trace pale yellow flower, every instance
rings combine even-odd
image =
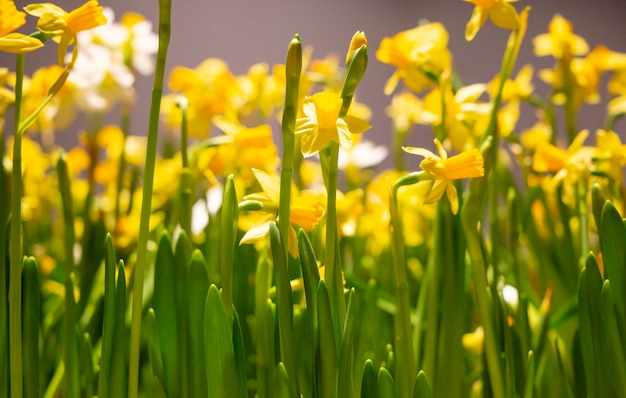
[[[555,173],[552,182],[553,187],[561,183],[566,177],[570,180],[575,180],[581,178],[585,172],[589,170],[595,150],[593,148],[584,146],[584,142],[589,134],[588,130],[582,130],[575,138],[567,150],[558,147],[547,142],[541,143],[537,146],[532,161],[532,167],[534,171],[541,173]]]
[[[334,141],[346,148],[352,147],[352,134],[359,134],[365,131],[371,127],[368,122],[350,115],[339,117],[343,101],[338,94],[326,91],[324,91],[305,98],[303,106],[304,117],[298,118],[296,122],[296,134],[302,135],[301,149],[304,157],[310,157],[324,148],[330,141]]]
[[[585,39],[573,33],[573,25],[561,15],[557,14],[553,18],[549,24],[549,32],[536,36],[533,41],[536,56],[546,56],[551,55],[555,58],[560,59],[565,56],[584,55],[590,50]]]
[[[107,21],[97,0],[89,0],[81,6],[69,12],[51,3],[40,3],[27,5],[24,10],[29,14],[39,18],[37,25],[37,29],[44,33],[53,37],[59,42],[58,59],[59,65],[63,66],[67,48],[76,41],[76,33],[86,30],[105,24]],[[73,64],[76,58],[77,50],[76,45],[73,50],[72,60],[69,62]]]
[[[11,53],[23,53],[32,51],[43,46],[43,43],[37,39],[14,31],[24,25],[26,14],[17,10],[13,0],[0,0],[0,51]]]
[[[449,158],[446,151],[438,140],[435,138],[435,144],[439,152],[439,156],[423,148],[409,147],[402,147],[406,152],[424,157],[424,160],[420,163],[420,167],[435,181],[429,193],[424,202],[426,204],[431,204],[437,201],[446,193],[449,201],[452,213],[456,215],[459,206],[457,192],[455,187],[453,181],[458,179],[473,178],[484,176],[483,157],[477,149],[471,149]]]
[[[383,38],[376,53],[376,58],[381,62],[395,66],[397,70],[385,84],[384,91],[386,95],[390,95],[401,79],[407,87],[415,91],[422,91],[435,83],[441,73],[450,69],[451,65],[451,55],[447,47],[448,41],[448,34],[443,24],[432,22],[409,30],[403,31],[390,38]]]
[[[244,201],[253,201],[260,202],[263,206],[263,210],[240,214],[239,221],[240,228],[247,230],[239,244],[246,244],[258,242],[269,236],[269,230],[270,222],[276,222],[279,205],[280,189],[280,177],[266,173],[260,170],[253,169],[254,174],[263,191],[244,196]],[[306,230],[311,230],[318,222],[323,213],[321,204],[322,200],[318,194],[299,192],[293,188],[289,216],[290,222],[299,226]],[[288,250],[292,257],[298,257],[297,237],[293,227],[289,229]]]

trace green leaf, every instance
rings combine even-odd
[[[189,308],[187,287],[188,281],[188,270],[191,259],[193,248],[188,236],[184,229],[176,228],[173,235],[174,259],[176,287],[176,296],[177,326],[179,339],[178,350],[180,368],[178,371],[181,383],[180,390],[181,396],[189,396],[189,389],[193,378],[204,379],[204,373],[198,370],[190,371],[191,361],[189,357],[192,352],[189,348],[188,313]],[[203,304],[206,293],[199,302]],[[202,321],[200,321],[200,330],[202,330]],[[206,286],[208,290],[208,282]]]
[[[581,279],[579,285],[580,326],[581,340],[585,362],[585,372],[587,376],[588,391],[592,394],[600,394],[597,396],[606,396],[606,389],[608,386],[605,378],[608,373],[603,358],[603,353],[601,307],[601,302],[602,278],[595,258],[593,254],[589,254],[586,261],[586,265],[581,274]]]
[[[378,398],[377,374],[372,360],[368,358],[365,362],[363,367],[361,381],[361,398]]]
[[[145,333],[147,337],[149,361],[150,362],[153,379],[153,386],[148,386],[149,390],[148,393],[153,392],[157,397],[159,389],[163,390],[163,365],[157,328],[156,317],[153,309],[149,308],[147,311],[144,322]],[[162,396],[166,396],[165,391]]]
[[[245,354],[242,331],[238,315],[235,309],[233,307],[233,345],[238,388],[239,396],[240,398],[244,398],[248,397],[247,390],[246,355]]]
[[[80,348],[79,352],[80,358],[81,374],[82,384],[84,388],[84,396],[89,397],[94,397],[93,388],[94,374],[93,351],[93,346],[91,340],[91,338],[88,333],[83,333],[82,337],[76,336],[80,343]]]
[[[291,289],[288,275],[286,253],[284,242],[275,223],[270,223],[270,237],[272,254],[276,283],[276,297],[278,316],[279,340],[280,345],[281,359],[287,371],[291,385],[291,394],[295,396],[299,395],[298,390],[297,375],[292,330],[292,308]]]
[[[273,377],[272,394],[271,396],[277,398],[291,398],[290,387],[291,383],[290,383],[288,374],[286,369],[283,363],[279,362],[276,367]]]
[[[208,397],[213,398],[230,398],[238,396],[237,381],[232,334],[223,303],[217,288],[215,285],[210,285],[206,299],[204,320],[206,371],[208,391]]]
[[[394,398],[397,396],[396,392],[394,379],[387,369],[383,367],[379,369],[377,381],[378,391],[379,398]]]
[[[188,345],[189,369],[194,370],[189,372],[189,391],[191,397],[206,397],[208,393],[207,390],[206,369],[204,339],[204,318],[206,299],[209,286],[209,282],[207,270],[207,265],[203,255],[198,249],[192,252],[187,278],[187,286],[186,290],[188,306],[188,328],[189,338]]]
[[[260,398],[265,398],[269,397],[270,387],[275,366],[271,360],[274,356],[273,343],[274,340],[270,332],[274,330],[274,322],[269,320],[270,309],[268,306],[268,290],[270,286],[272,273],[271,264],[267,256],[267,250],[262,250],[257,264],[255,290],[255,323],[256,345],[257,375],[257,393]]]
[[[416,378],[414,389],[413,398],[433,398],[433,395],[429,381],[425,372],[420,370]]]
[[[104,398],[109,396],[112,349],[114,336],[116,305],[115,273],[116,269],[116,255],[114,246],[111,235],[107,234],[106,236],[104,264],[105,269],[104,282],[104,311],[101,342],[101,352],[100,367],[98,385],[98,396]]]
[[[157,327],[163,363],[164,377],[163,384],[168,396],[179,396],[181,393],[180,389],[181,385],[179,351],[178,311],[176,299],[177,295],[177,269],[169,233],[165,232],[160,236],[155,265],[153,306],[157,323]]]
[[[343,397],[352,397],[354,394],[353,384],[354,342],[354,333],[356,312],[355,308],[356,304],[355,292],[354,287],[350,290],[342,336],[342,340],[339,359],[338,376],[338,396]]]
[[[109,384],[109,397],[126,397],[127,393],[126,382],[126,377],[127,373],[125,364],[126,354],[125,345],[126,347],[127,336],[125,332],[126,291],[126,284],[124,266],[123,260],[119,264],[115,300],[115,314],[113,343],[111,347],[112,352],[111,357],[111,364]]]
[[[614,302],[612,292],[612,285],[609,280],[605,280],[603,284],[601,300],[602,312],[602,323],[603,341],[607,346],[607,352],[609,355],[608,362],[611,366],[610,369],[614,383],[610,384],[615,388],[618,395],[626,391],[626,365],[623,347],[621,341],[617,322]]]
[[[535,361],[536,357],[531,349],[528,353],[527,365],[526,380],[524,388],[524,393],[523,398],[531,398],[535,397],[534,386],[536,367]]]
[[[23,362],[24,388],[23,393],[25,398],[36,398],[40,396],[39,379],[40,369],[39,346],[40,296],[39,275],[36,260],[32,257],[25,257],[22,264],[22,326]]]
[[[606,201],[602,212],[601,233],[601,244],[606,278],[612,280],[612,294],[617,311],[618,317],[618,321],[617,325],[621,334],[626,333],[624,321],[626,316],[626,231],[623,220],[614,206],[610,201]],[[626,338],[623,338],[622,343],[626,342]]]
[[[307,306],[307,314],[309,321],[309,327],[312,333],[313,343],[311,348],[315,353],[317,349],[318,329],[317,298],[317,292],[320,278],[317,261],[312,245],[305,231],[301,228],[298,232],[298,246],[301,265]]]
[[[220,241],[221,245],[220,252],[222,299],[224,304],[228,322],[232,330],[232,311],[233,295],[232,291],[234,266],[234,253],[237,235],[238,205],[234,181],[234,177],[231,173],[227,178],[224,184],[224,194],[221,211],[221,237]]]
[[[326,398],[332,398],[337,396],[337,352],[332,320],[331,310],[328,292],[324,280],[320,280],[318,287],[318,302],[319,342],[321,369],[321,397]]]

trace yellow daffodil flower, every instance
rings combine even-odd
[[[295,133],[302,135],[301,149],[304,157],[310,157],[325,147],[331,140],[337,142],[343,147],[350,148],[352,144],[352,134],[358,134],[363,132],[371,127],[367,122],[361,119],[348,115],[341,118],[339,116],[343,101],[338,94],[326,91],[324,91],[305,98],[303,106],[304,117],[298,118],[296,122],[296,129]]]
[[[438,121],[438,116],[425,109],[422,101],[414,95],[408,91],[404,91],[394,95],[391,100],[391,104],[386,109],[386,114],[391,118],[395,130],[402,133],[408,132],[413,124],[422,124],[429,125]]]
[[[59,65],[63,66],[67,48],[76,41],[76,36],[78,32],[91,29],[106,23],[108,19],[102,14],[102,9],[97,0],[89,0],[81,6],[68,13],[60,7],[50,3],[40,3],[27,5],[24,10],[29,14],[39,18],[37,25],[38,30],[52,37],[59,42],[58,57],[58,61]],[[70,63],[72,66],[77,56],[77,49],[75,45]]]
[[[624,181],[624,174],[623,169],[626,164],[626,144],[622,143],[619,136],[613,131],[598,130],[596,133],[596,137],[598,154],[598,158],[604,161],[599,162],[599,169],[604,171],[618,184]]]
[[[573,33],[573,25],[561,15],[557,14],[553,18],[549,24],[549,33],[540,34],[533,39],[534,50],[537,56],[546,56],[551,55],[558,60],[559,58],[584,55],[590,50],[585,39]]]
[[[448,34],[444,26],[439,23],[428,23],[409,30],[403,31],[390,38],[383,38],[376,53],[376,58],[382,62],[397,67],[396,71],[385,84],[384,93],[389,96],[402,78],[405,85],[412,90],[419,92],[433,85],[440,74],[450,69],[451,65],[451,55],[447,47],[448,41]]]
[[[529,98],[534,91],[534,87],[532,83],[533,73],[533,65],[527,64],[522,67],[514,79],[507,79],[502,90],[501,99],[502,102],[508,102],[518,100],[524,100]],[[496,95],[501,76],[498,73],[489,84],[488,90],[489,94],[492,98]]]
[[[435,138],[435,144],[438,150],[439,156],[423,148],[409,147],[402,147],[406,152],[424,157],[424,160],[420,163],[420,167],[435,181],[423,204],[431,204],[436,202],[442,197],[444,192],[446,192],[450,205],[453,214],[457,214],[459,206],[457,192],[453,184],[453,180],[480,177],[484,176],[483,157],[477,149],[470,149],[452,157],[448,158],[447,153],[439,141]]]
[[[477,83],[462,87],[453,92],[450,84],[445,85],[441,88],[436,87],[423,98],[423,109],[436,116],[433,126],[440,126],[443,122],[448,132],[447,138],[454,149],[460,152],[476,146],[476,137],[484,131],[482,126],[486,125],[488,116],[491,110],[491,104],[479,100],[487,90],[487,84]],[[442,106],[445,102],[445,112]]]
[[[166,123],[170,126],[179,128],[181,123],[181,111],[175,104],[175,99],[181,94],[185,96],[189,102],[188,115],[188,132],[190,137],[204,139],[211,135],[211,124],[214,116],[225,113],[237,85],[236,79],[225,62],[216,58],[210,58],[205,60],[194,69],[178,66],[172,69],[169,79],[169,89],[180,93],[163,97],[161,112]]]
[[[280,188],[280,177],[268,174],[260,170],[253,169],[254,174],[263,191],[244,196],[244,201],[252,201],[261,202],[263,210],[241,214],[238,222],[241,228],[247,230],[239,244],[255,243],[269,236],[269,222],[276,222],[279,204]],[[299,192],[293,188],[293,193],[289,216],[290,222],[310,231],[318,222],[323,213],[322,206],[322,200],[318,194],[312,193]],[[298,257],[297,237],[294,228],[289,228],[288,249],[293,258]]]
[[[23,53],[32,51],[43,46],[43,43],[37,39],[14,31],[24,25],[26,14],[17,10],[13,0],[0,0],[0,51],[11,53]]]
[[[475,5],[471,18],[466,27],[465,37],[469,42],[474,38],[479,30],[486,22],[488,18],[491,19],[492,23],[498,27],[509,30],[516,30],[519,26],[519,17],[516,10],[510,3],[517,0],[464,0]]]
[[[589,134],[588,130],[582,130],[575,138],[567,150],[558,147],[547,142],[544,142],[538,145],[532,160],[532,167],[534,171],[541,173],[555,173],[552,182],[553,187],[562,182],[566,176],[571,180],[576,180],[580,178],[582,173],[589,170],[595,150],[593,148],[584,146],[584,142]]]

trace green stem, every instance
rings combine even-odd
[[[286,88],[284,109],[282,119],[283,154],[281,168],[280,191],[278,217],[278,229],[281,236],[285,243],[285,258],[289,259],[288,255],[289,239],[291,190],[294,158],[295,136],[295,126],[298,109],[299,91],[299,85],[302,63],[302,52],[300,40],[298,35],[295,34],[289,45],[286,63]]]
[[[0,357],[0,396],[9,396],[9,381],[8,353],[9,349],[8,336],[8,327],[7,282],[8,270],[9,264],[7,260],[7,231],[10,208],[10,191],[4,163],[0,161],[0,266],[0,326]],[[5,140],[3,115],[0,115],[0,159],[4,159],[5,153]]]
[[[329,145],[325,150],[329,159],[327,174],[327,211],[326,216],[327,220],[325,262],[326,268],[325,277],[327,281],[328,291],[333,319],[333,323],[335,334],[335,341],[341,341],[341,326],[343,322],[345,314],[345,300],[343,293],[342,272],[340,258],[336,252],[338,248],[336,198],[338,170],[338,158],[339,144],[331,140]]]
[[[128,136],[130,128],[131,104],[123,104],[120,127],[123,134],[122,148],[120,153],[120,157],[118,163],[118,171],[116,187],[115,217],[116,223],[121,212],[120,198],[124,187],[124,177],[126,166],[126,153],[125,149],[126,145],[126,140]]]
[[[23,250],[23,241],[21,225],[22,165],[22,135],[20,131],[24,69],[24,54],[16,54],[16,74],[14,115],[14,132],[12,182],[11,219],[10,240],[10,258],[9,303],[9,325],[10,363],[11,397],[22,398],[23,393],[22,354],[21,279],[21,273]]]
[[[392,147],[394,164],[396,171],[402,172],[406,170],[404,152],[402,148],[404,144],[406,136],[406,131],[402,131],[395,129],[393,135],[393,149]]]
[[[568,145],[571,144],[576,136],[576,116],[577,106],[575,97],[574,86],[575,79],[571,67],[572,56],[570,54],[565,56],[560,60],[559,64],[563,78],[563,90],[565,94],[564,115],[568,139]]]
[[[72,397],[78,397],[80,394],[80,388],[79,383],[80,373],[78,359],[78,342],[76,338],[76,304],[74,294],[74,286],[73,282],[74,274],[74,247],[75,241],[74,218],[71,191],[71,182],[68,173],[67,165],[64,152],[59,157],[57,168],[59,183],[59,188],[61,195],[63,207],[64,233],[65,280],[65,347],[64,360],[66,364],[66,375],[65,379],[67,396]]]
[[[191,222],[192,192],[192,184],[193,186],[191,171],[189,168],[188,143],[188,102],[186,98],[181,96],[176,101],[177,106],[181,109],[181,149],[182,171],[180,179],[180,183],[179,196],[180,200],[179,213],[179,223],[182,229],[186,232],[188,236],[191,236]]]
[[[159,46],[157,56],[157,61],[152,93],[145,169],[143,182],[142,203],[137,251],[137,260],[134,271],[132,317],[131,323],[128,398],[137,398],[138,394],[139,374],[139,364],[141,329],[142,303],[144,277],[147,259],[147,249],[152,197],[154,172],[155,168],[160,108],[168,46],[170,39],[170,30],[171,0],[159,0]]]
[[[580,179],[577,183],[577,194],[578,198],[577,203],[577,207],[580,223],[579,227],[580,239],[580,246],[578,267],[581,268],[584,266],[585,258],[589,251],[589,217],[586,198],[587,196],[587,184],[586,179]]]

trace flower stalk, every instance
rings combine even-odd
[[[152,94],[148,132],[148,139],[143,182],[143,191],[138,241],[137,246],[137,259],[134,270],[131,330],[130,341],[130,349],[128,392],[128,398],[137,398],[139,381],[139,364],[142,312],[142,302],[144,278],[147,260],[147,249],[149,233],[154,174],[156,158],[156,149],[158,136],[160,107],[162,95],[166,61],[171,29],[170,21],[171,13],[171,0],[159,0],[159,45]]]

